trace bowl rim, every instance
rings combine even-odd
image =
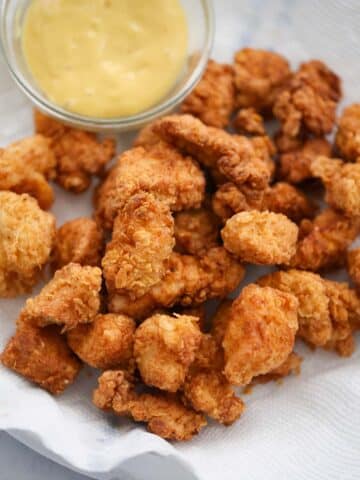
[[[11,76],[20,89],[32,102],[40,111],[66,124],[90,130],[104,131],[111,130],[123,131],[135,129],[142,126],[171,111],[192,91],[199,81],[207,65],[213,46],[215,34],[215,16],[213,2],[212,0],[199,0],[201,4],[205,19],[205,39],[204,46],[200,53],[200,57],[194,70],[189,78],[179,92],[166,100],[143,112],[125,117],[105,118],[90,117],[68,111],[46,99],[46,97],[34,89],[30,82],[27,81],[19,68],[14,68],[14,63],[12,62],[9,48],[7,44],[6,25],[6,14],[8,6],[12,0],[2,0],[0,4],[0,46],[6,65]]]

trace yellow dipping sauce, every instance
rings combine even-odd
[[[26,14],[23,31],[22,44],[28,67],[39,86],[51,101],[68,110],[88,116],[108,118],[135,114],[145,110],[160,101],[173,87],[185,64],[188,45],[188,31],[185,13],[179,0],[32,0]]]

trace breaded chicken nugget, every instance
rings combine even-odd
[[[75,327],[79,324],[92,322],[97,314],[100,307],[101,271],[98,267],[82,266],[74,263],[70,263],[61,269],[57,271],[51,281],[43,288],[38,296],[27,300],[23,313],[30,322],[40,327],[52,324],[61,325],[64,331],[69,330]]]
[[[133,355],[134,336],[136,325],[131,318],[124,315],[106,314],[97,314],[91,324],[80,325],[67,332],[67,339],[69,347],[73,350],[80,359],[92,367],[104,369],[121,368],[125,369],[129,368]]]
[[[307,140],[297,148],[282,154],[279,158],[280,165],[279,172],[280,177],[290,183],[296,184],[313,177],[311,169],[312,162],[320,155],[326,156],[330,156],[331,152],[331,144],[324,138],[313,138]]]
[[[132,417],[134,421],[147,423],[148,430],[164,438],[171,440],[185,441],[189,440],[203,428],[207,423],[204,416],[184,406],[176,396],[168,394],[163,394],[159,393],[155,394],[136,394],[133,384],[126,373],[120,370],[106,371],[100,376],[98,388],[94,391],[93,398],[94,404],[100,409],[113,411],[116,415]]]
[[[293,351],[284,362],[278,367],[266,374],[258,376],[254,378],[251,385],[262,384],[267,383],[271,381],[277,381],[281,380],[285,377],[291,375],[300,375],[301,369],[302,357]]]
[[[202,78],[196,87],[184,101],[181,105],[180,109],[182,113],[187,113],[199,118],[202,122],[208,125],[220,128],[224,128],[228,126],[230,117],[234,108],[235,95],[234,80],[234,72],[232,66],[218,63],[213,60],[210,60]]]
[[[174,232],[174,222],[168,206],[155,198],[152,194],[143,192],[135,195],[128,200],[115,219],[111,242],[107,245],[105,255],[102,261],[102,265],[108,290],[123,295],[128,295],[132,298],[139,298],[164,277],[167,267],[167,263],[175,245]]]
[[[354,283],[357,288],[360,289],[360,248],[356,248],[354,249],[349,251],[347,255],[347,268],[349,275],[351,279]]]
[[[204,254],[196,256],[181,255],[177,253],[173,253],[169,260],[168,271],[163,280],[156,285],[145,295],[135,301],[131,301],[128,296],[122,296],[109,292],[109,311],[116,313],[124,313],[136,319],[141,319],[150,315],[154,310],[164,307],[169,308],[176,304],[184,306],[192,306],[201,304],[210,299],[225,297],[237,287],[243,278],[245,272],[243,266],[237,261],[222,247],[215,247],[210,249]]]
[[[129,150],[120,155],[116,165],[110,172],[98,191],[96,199],[96,209],[95,216],[97,221],[103,228],[111,229],[115,218],[119,211],[132,196],[143,191],[151,193],[159,200],[169,206],[172,211],[179,211],[187,209],[200,207],[205,195],[205,177],[198,165],[192,158],[181,155],[177,150],[163,142],[145,148],[140,147]]]
[[[252,107],[257,110],[261,110],[270,111],[280,90],[289,79],[291,73],[288,61],[282,56],[274,52],[259,49],[245,48],[236,53],[234,58],[235,66],[236,105],[240,108],[245,108]]]
[[[114,155],[115,151],[115,140],[108,138],[101,142],[97,140],[96,135],[92,133],[79,130],[61,124],[56,120],[48,117],[36,110],[34,116],[36,131],[41,134],[51,139],[51,147],[55,155],[57,164],[56,178],[56,182],[65,189],[76,193],[80,193],[84,191],[89,187],[92,175],[98,175],[102,172],[105,165]]]
[[[244,288],[238,298],[233,302],[230,314],[230,319],[226,329],[223,345],[225,354],[225,363],[224,374],[230,383],[243,386],[249,384],[253,378],[259,375],[268,373],[281,365],[293,350],[296,332],[298,328],[297,314],[298,302],[295,296],[269,287],[260,287],[253,284]]]
[[[1,355],[1,362],[7,367],[55,395],[61,394],[74,380],[81,367],[81,363],[71,351],[67,345],[64,337],[60,335],[59,331],[56,327],[52,326],[44,328],[39,328],[23,322],[18,325],[15,335],[9,341]]]
[[[43,267],[49,259],[55,236],[56,229],[54,216],[41,210],[36,200],[26,194],[21,195],[11,192],[0,192],[0,297],[12,297],[30,291],[39,279]]]
[[[220,185],[218,189],[213,196],[212,201],[212,207],[215,213],[224,223],[235,214],[243,211],[262,210],[262,208],[265,190],[254,190],[253,188],[245,186],[238,187],[234,184],[229,182]]]
[[[264,120],[262,116],[253,108],[244,108],[239,110],[235,117],[233,122],[233,126],[237,132],[241,134],[258,135],[266,135]]]
[[[327,270],[344,265],[346,254],[346,250],[355,239],[359,233],[360,229],[360,220],[357,218],[350,219],[330,209],[326,209],[315,217],[313,221],[305,219],[301,222],[300,227],[299,240],[296,248],[296,252],[289,262],[289,266],[306,270],[316,271]]]
[[[228,220],[220,233],[224,242],[224,247],[230,252],[237,256],[238,259],[243,262],[265,265],[279,264],[288,262],[295,252],[298,235],[298,227],[285,216],[267,211],[261,212],[255,211],[242,212],[235,215]]]
[[[152,122],[141,129],[133,142],[132,146],[135,147],[146,147],[144,148],[150,147],[160,142],[161,138],[154,132],[154,126],[156,122],[157,121],[153,122]]]
[[[330,133],[334,126],[337,103],[341,97],[341,83],[339,77],[326,66],[323,62],[317,60],[313,60],[308,62],[301,64],[299,70],[295,73],[286,87],[278,96],[274,104],[273,112],[275,116],[282,124],[282,132],[289,136],[294,137],[299,135],[303,129],[318,136]]]
[[[204,253],[208,249],[219,245],[220,237],[220,222],[218,217],[209,209],[203,206],[202,208],[180,212],[175,216],[175,230],[176,250],[182,253],[195,255]]]
[[[56,161],[53,153],[50,147],[50,141],[42,135],[35,135],[14,143],[0,151],[0,190],[9,190],[20,194],[27,193],[37,199],[41,208],[48,209],[54,201],[54,193],[46,180],[54,178]]]
[[[338,121],[338,129],[335,140],[335,145],[341,158],[350,161],[355,161],[360,155],[360,104],[353,104],[344,109]]]
[[[80,217],[64,224],[57,230],[54,248],[52,254],[52,264],[54,271],[70,263],[77,263],[81,265],[99,266],[103,247],[103,236],[95,221],[86,217]]]
[[[175,392],[183,385],[188,370],[195,357],[195,353],[199,346],[201,339],[201,334],[196,317],[192,317],[184,315],[169,316],[169,315],[156,314],[144,321],[137,329],[135,333],[134,354],[137,366],[139,370],[141,377],[145,384],[164,390],[171,392]]]

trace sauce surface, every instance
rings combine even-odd
[[[156,104],[171,90],[183,68],[187,56],[188,32],[185,13],[179,0],[32,0],[25,17],[22,38],[22,46],[29,69],[38,85],[51,101],[68,110],[87,116],[112,118],[136,114]]]

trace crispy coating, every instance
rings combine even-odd
[[[44,328],[39,328],[22,322],[17,328],[15,335],[10,339],[1,356],[1,360],[4,365],[31,381],[55,395],[61,394],[74,380],[82,365],[66,344],[65,338],[61,336],[57,328],[52,326]]]
[[[195,210],[189,210],[178,213],[175,217],[175,228],[176,250],[182,253],[195,255],[205,253],[208,249],[219,245],[220,235],[220,222],[217,216],[209,209],[205,207]]]
[[[133,142],[132,146],[135,147],[146,147],[144,148],[150,147],[160,142],[161,138],[154,132],[154,124],[157,122],[152,122],[141,129]]]
[[[131,197],[115,219],[111,242],[107,245],[105,255],[102,261],[102,265],[108,290],[123,295],[128,295],[132,298],[137,298],[142,296],[164,277],[167,267],[167,263],[175,244],[174,233],[174,222],[168,207],[149,193],[143,192]]]
[[[252,284],[244,288],[238,298],[233,302],[230,313],[230,318],[225,333],[223,344],[225,355],[225,363],[224,374],[231,384],[243,386],[249,384],[253,378],[259,375],[268,373],[281,365],[293,350],[296,332],[298,328],[297,313],[298,302],[295,296],[269,287],[262,287]]]
[[[42,135],[35,135],[14,143],[0,151],[0,190],[9,190],[19,194],[26,193],[36,198],[41,208],[47,209],[52,205],[54,198],[53,192],[47,180],[54,177],[56,161],[53,153],[50,147],[50,141]]]
[[[39,279],[43,267],[49,259],[56,232],[55,219],[53,215],[42,210],[35,199],[26,194],[21,195],[11,192],[0,192],[0,297],[12,297],[30,291]]]
[[[243,262],[265,265],[279,264],[288,262],[295,252],[298,235],[298,227],[285,216],[267,211],[261,212],[255,211],[240,212],[229,219],[222,230],[221,235],[224,242],[224,247],[230,252],[237,256],[238,259]]]
[[[164,438],[171,440],[184,441],[189,440],[203,428],[206,424],[205,417],[184,406],[176,396],[168,394],[149,394],[145,393],[141,394],[137,394],[132,383],[126,373],[120,370],[104,372],[99,379],[99,387],[94,391],[93,398],[94,404],[100,409],[113,411],[116,415],[132,417],[134,421],[147,423],[148,430]]]
[[[98,191],[96,199],[96,210],[95,214],[97,222],[104,228],[111,229],[114,221],[119,211],[131,197],[137,193],[144,192],[152,193],[156,198],[169,206],[172,211],[179,211],[187,209],[200,207],[205,195],[205,176],[195,161],[190,157],[181,155],[177,150],[161,141],[146,148],[140,147],[129,150],[120,155],[116,165],[110,172]]]
[[[219,305],[215,312],[215,313],[212,319],[211,334],[213,338],[214,338],[218,345],[222,345],[225,334],[226,329],[229,321],[233,300],[229,299],[224,299]]]
[[[326,194],[325,199],[329,206],[343,213],[347,216],[360,216],[360,163],[345,163],[340,160],[319,156],[312,162],[311,171],[315,177],[320,177],[324,184],[326,189]]]
[[[202,78],[196,87],[184,101],[180,108],[181,113],[191,114],[198,118],[207,125],[220,128],[224,128],[228,126],[230,117],[234,109],[235,96],[234,79],[234,72],[232,66],[218,63],[213,60],[210,60]]]
[[[359,233],[360,229],[360,222],[357,218],[350,219],[330,209],[326,209],[315,217],[313,221],[305,219],[301,222],[300,227],[299,240],[296,248],[296,252],[289,262],[289,266],[305,270],[318,271],[331,269],[344,265],[346,254],[346,250],[355,239]]]
[[[353,104],[344,109],[338,121],[338,128],[335,140],[335,145],[341,158],[350,161],[355,161],[360,155],[360,104]]]
[[[135,322],[131,318],[124,315],[108,314],[97,314],[92,323],[79,325],[68,332],[67,337],[68,344],[71,349],[82,361],[95,368],[108,369],[118,368],[129,369],[133,355],[134,334],[136,326]]]
[[[266,374],[258,376],[253,379],[252,385],[257,384],[262,384],[267,383],[271,381],[278,381],[289,375],[300,375],[301,369],[302,357],[295,352],[291,352],[287,359],[278,367]]]
[[[102,141],[98,141],[95,134],[75,129],[61,124],[54,119],[47,117],[39,111],[35,111],[34,117],[36,130],[39,133],[51,139],[51,147],[55,155],[57,164],[56,175],[55,181],[65,189],[76,193],[80,193],[86,190],[89,186],[91,182],[91,176],[101,174],[106,163],[114,156],[115,150],[115,140],[108,138]]]
[[[137,329],[135,334],[134,353],[135,358],[141,377],[145,384],[164,390],[171,392],[175,392],[183,385],[188,370],[195,357],[195,353],[201,341],[201,333],[197,322],[197,318],[184,315],[179,315],[171,316],[163,314],[156,314],[143,322]]]
[[[252,107],[258,110],[270,111],[279,92],[289,79],[291,73],[288,61],[282,56],[276,53],[259,49],[245,48],[236,53],[234,58],[235,66],[236,105],[240,108],[245,108]]]
[[[238,187],[234,184],[229,182],[220,185],[218,189],[213,196],[212,201],[212,207],[215,213],[224,223],[235,214],[243,211],[260,210],[262,209],[264,194],[264,190],[255,190],[246,186]]]
[[[353,282],[358,289],[360,288],[360,248],[356,248],[354,249],[349,251],[347,255],[347,269],[350,277]]]
[[[213,247],[204,254],[197,256],[190,256],[173,253],[169,260],[168,271],[163,280],[156,285],[145,295],[135,301],[130,301],[129,297],[117,295],[110,295],[109,302],[109,311],[117,313],[123,313],[137,319],[141,319],[147,316],[157,309],[164,307],[169,308],[176,304],[187,307],[202,304],[207,300],[225,297],[236,288],[244,277],[244,267],[236,260],[222,247]]]
[[[274,105],[273,112],[275,116],[281,123],[283,133],[291,137],[295,137],[299,135],[303,129],[312,133],[317,136],[320,136],[331,132],[335,122],[336,106],[341,97],[341,83],[339,77],[327,67],[324,63],[317,60],[313,60],[308,62],[301,64],[299,70],[295,73],[286,87],[277,97]]]
[[[99,229],[95,221],[86,217],[82,217],[69,221],[64,224],[57,230],[54,248],[52,254],[52,266],[55,271],[70,263],[77,263],[81,265],[99,266],[100,264],[103,247],[103,238],[102,233]]]
[[[101,271],[98,267],[82,266],[74,263],[70,263],[61,269],[57,271],[51,281],[41,290],[40,294],[33,298],[27,300],[23,312],[29,321],[35,325],[42,327],[53,324],[59,325],[63,327],[63,331],[69,330],[80,324],[92,322],[97,314],[100,307]]]
[[[279,168],[279,173],[280,177],[290,183],[296,184],[313,177],[311,169],[312,162],[320,155],[326,156],[330,156],[331,152],[331,144],[324,138],[319,137],[306,140],[305,142],[298,147],[280,155],[279,160],[280,167]]]
[[[262,157],[264,153],[264,145],[255,147],[251,140],[238,135],[231,135],[223,130],[204,125],[201,121],[190,115],[173,115],[160,119],[154,129],[164,140],[174,145],[181,150],[193,156],[207,167],[218,170],[230,180],[237,185],[247,184],[256,189],[262,189],[267,185],[271,175],[268,164]]]
[[[233,122],[233,126],[237,132],[241,134],[258,135],[266,135],[264,120],[262,116],[253,108],[244,108],[239,110],[235,117]]]

